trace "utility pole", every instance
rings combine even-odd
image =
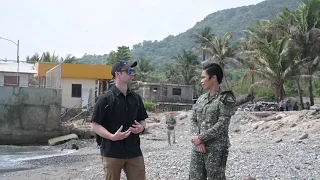
[[[18,66],[17,71],[17,84],[19,88],[20,85],[19,70],[19,62],[20,64],[19,59],[19,40],[16,42],[18,42],[17,45],[17,68]]]
[[[0,39],[1,39],[14,43],[17,47],[17,86],[21,85],[20,84],[20,83],[19,80],[20,82],[19,75],[19,41],[18,39],[17,43],[9,39],[4,38],[0,37]]]

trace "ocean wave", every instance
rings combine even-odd
[[[53,149],[49,147],[34,147],[8,146],[6,147],[1,147],[0,160],[0,168],[10,168],[20,164],[24,161],[32,160],[41,159],[59,156],[62,156],[74,153],[77,150],[72,150],[68,149],[64,150]]]

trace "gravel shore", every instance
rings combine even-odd
[[[308,138],[299,139],[299,134],[286,132],[285,137],[282,131],[276,132],[249,130],[245,131],[241,130],[234,130],[237,124],[232,124],[230,128],[230,136],[231,144],[227,167],[227,179],[244,179],[250,176],[259,179],[320,179],[320,128],[318,133],[309,134]],[[161,121],[156,123],[149,123],[150,127],[150,134],[146,134],[141,136],[142,149],[144,154],[148,180],[187,180],[190,160],[190,150],[191,146],[189,133],[190,121],[190,112],[180,112],[179,117],[188,116],[178,121],[178,125],[176,132],[177,143],[169,147],[166,138],[166,132],[162,116],[161,114],[155,116]],[[98,149],[94,140],[79,140],[67,142],[67,144],[58,146],[57,148],[68,147],[72,144],[76,144],[81,148],[76,152],[69,155],[36,160],[27,161],[26,164],[34,169],[0,174],[0,179],[7,180],[32,180],[42,180],[46,179],[55,180],[74,180],[103,179],[103,173]],[[234,119],[231,123],[237,123],[238,121]],[[126,179],[124,173],[121,179]],[[249,123],[241,122],[244,126]],[[319,125],[318,120],[314,120]],[[297,127],[300,127],[298,122]]]

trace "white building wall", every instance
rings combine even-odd
[[[62,93],[62,106],[68,108],[80,108],[82,104],[82,98],[80,98],[72,97],[72,84],[82,84],[82,89],[91,89],[91,92],[89,96],[91,104],[90,102],[91,107],[94,103],[94,95],[96,83],[96,80],[94,79],[88,79],[68,78],[63,78],[61,83]]]
[[[20,80],[19,86],[22,87],[28,87],[29,74],[20,74],[22,73],[19,74]],[[11,72],[0,72],[0,86],[4,86],[4,76],[17,76],[17,75],[16,71],[15,73]]]

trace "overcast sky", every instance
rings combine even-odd
[[[246,5],[257,4],[263,0],[164,0],[1,0],[0,13],[0,37],[10,39],[16,42],[20,39],[20,60],[24,60],[27,55],[32,55],[37,52],[40,54],[45,51],[54,52],[60,56],[64,56],[69,53],[81,58],[84,53],[91,54],[106,54],[122,45],[131,46],[145,40],[161,40],[169,35],[176,35],[185,31],[194,26],[196,22],[203,20],[208,14],[221,10]],[[12,43],[0,39],[0,59],[16,59],[16,46]]]

